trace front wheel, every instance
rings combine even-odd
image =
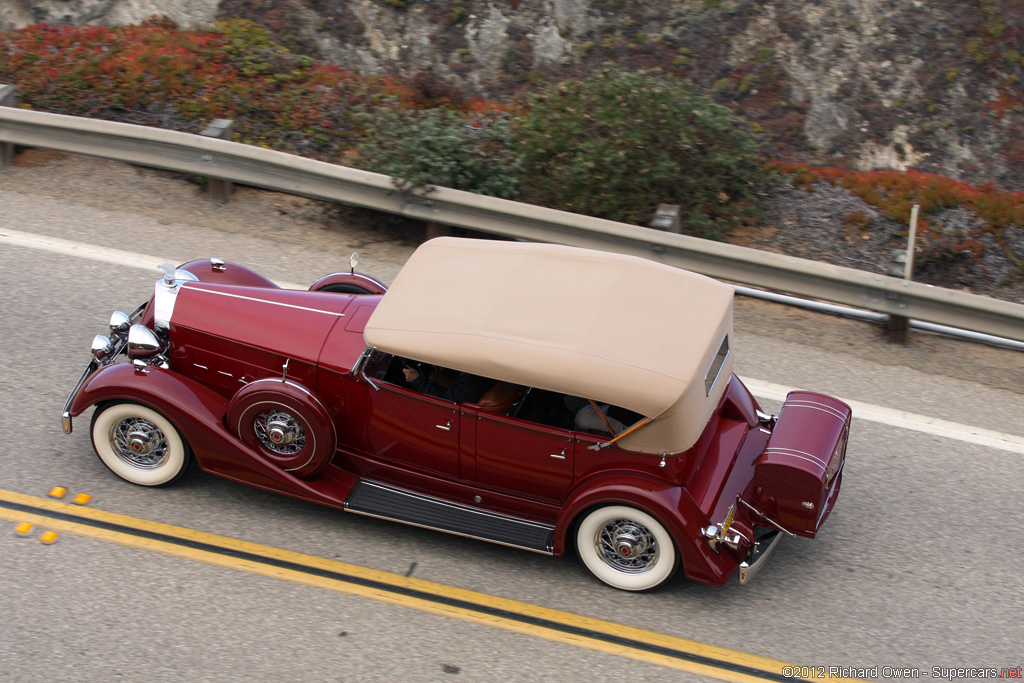
[[[662,585],[674,575],[677,565],[675,545],[671,537],[662,524],[652,516],[635,508],[621,505],[611,505],[593,510],[584,517],[577,529],[576,539],[577,551],[585,566],[599,579],[616,588],[632,591],[647,591]]]
[[[91,425],[91,435],[94,448],[101,461],[114,473],[132,483],[144,486],[160,486],[172,483],[185,472],[191,459],[191,452],[187,444],[173,424],[158,412],[136,403],[116,403],[95,409]]]

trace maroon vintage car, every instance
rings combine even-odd
[[[306,291],[284,290],[248,269],[214,259],[167,267],[152,299],[130,315],[114,313],[110,336],[93,340],[93,359],[63,407],[63,429],[70,434],[73,417],[95,405],[90,432],[98,456],[113,472],[132,483],[156,487],[178,479],[193,457],[203,470],[226,478],[345,510],[555,555],[575,549],[592,574],[616,588],[644,591],[665,583],[679,568],[691,579],[720,585],[736,574],[747,583],[784,535],[814,537],[832,510],[840,487],[851,418],[850,407],[829,396],[803,391],[790,393],[778,416],[767,415],[732,371],[732,289],[714,280],[643,259],[561,246],[444,238],[421,245],[390,287],[354,271],[331,274]]]

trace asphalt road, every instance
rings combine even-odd
[[[0,242],[0,489],[41,497],[57,485],[93,495],[90,507],[368,567],[809,666],[877,667],[1018,667],[1022,662],[1020,613],[1024,592],[1018,557],[1024,544],[1024,467],[1021,453],[855,418],[843,488],[837,508],[817,541],[785,540],[752,585],[714,588],[680,580],[653,594],[621,593],[597,583],[573,558],[553,558],[338,512],[237,485],[194,470],[172,488],[152,490],[126,484],[107,471],[91,452],[85,415],[69,437],[59,430],[59,408],[89,357],[88,345],[115,308],[129,310],[148,296],[157,272]],[[688,681],[703,677],[627,658],[296,583],[64,533],[51,545],[13,534],[14,523],[0,520],[0,680],[408,681]],[[246,191],[239,202],[216,208],[177,180],[147,172],[117,203],[76,195],[71,186],[34,186],[45,167],[0,173],[0,232],[14,230],[181,261],[214,255],[244,263],[276,280],[305,283],[345,266],[354,245],[364,256],[360,269],[390,281],[411,246],[318,227],[314,215],[291,216],[272,195]],[[885,345],[877,330],[865,325],[741,300],[737,308],[737,373],[753,379],[809,389],[972,427],[1024,437],[1024,354],[920,335],[907,349]]]

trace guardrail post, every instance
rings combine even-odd
[[[212,199],[223,203],[229,201],[233,190],[233,182],[229,180],[207,177],[207,193]],[[214,119],[201,133],[201,135],[218,139],[231,140],[233,125],[234,121],[227,119]]]
[[[681,234],[681,228],[680,207],[677,205],[659,204],[655,213],[647,227],[677,234]]]
[[[912,206],[909,228],[907,249],[902,259],[896,258],[897,263],[903,262],[903,269],[896,268],[891,274],[897,277],[901,276],[906,280],[912,280],[913,262],[913,256],[919,208],[918,203]],[[889,342],[907,344],[910,326],[908,317],[890,314],[887,327]]]
[[[7,84],[0,84],[0,106],[15,107],[18,102],[18,98],[15,86]],[[14,144],[7,142],[0,142],[0,168],[4,168],[12,165],[14,156]]]
[[[909,331],[910,327],[908,318],[904,316],[894,315],[890,315],[887,326],[888,340],[893,343],[906,344],[908,340]]]

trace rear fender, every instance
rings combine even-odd
[[[282,469],[242,442],[225,427],[224,420],[228,403],[223,397],[190,379],[172,371],[149,365],[143,371],[138,371],[130,363],[118,363],[99,370],[91,376],[71,406],[71,415],[78,416],[90,406],[113,401],[130,401],[144,405],[163,414],[176,426],[190,446],[202,470],[264,489],[336,506],[340,503],[334,496],[325,496],[321,491]]]
[[[717,585],[725,583],[737,568],[738,561],[727,553],[716,553],[702,539],[702,528],[710,522],[684,488],[651,478],[625,473],[612,473],[583,482],[570,496],[557,521],[554,542],[554,554],[559,555],[566,551],[569,534],[574,532],[576,522],[583,513],[595,507],[617,504],[633,506],[657,518],[674,538],[682,560],[684,573],[689,578]]]

